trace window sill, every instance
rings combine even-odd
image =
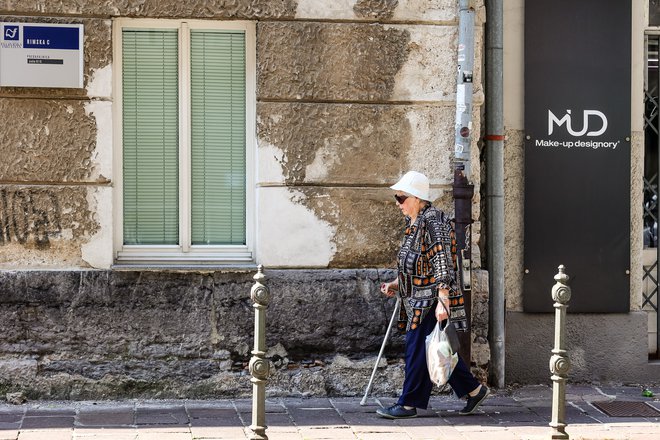
[[[117,253],[113,269],[161,269],[182,270],[200,269],[209,270],[255,270],[257,266],[254,260],[252,252],[245,246],[206,247],[208,246],[194,247],[188,252],[183,252],[179,246],[162,247],[138,246],[126,246]]]
[[[257,263],[240,264],[236,263],[217,263],[189,264],[171,264],[149,263],[129,263],[117,262],[111,266],[111,270],[126,271],[170,271],[175,272],[180,271],[184,272],[189,271],[228,272],[257,272]]]

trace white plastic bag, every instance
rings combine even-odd
[[[431,381],[439,386],[446,384],[454,368],[458,361],[458,353],[453,353],[447,336],[440,326],[440,323],[437,323],[433,331],[426,338],[426,356],[427,366]]]

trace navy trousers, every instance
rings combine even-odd
[[[435,305],[425,317],[420,325],[414,330],[410,330],[406,333],[405,350],[405,377],[402,393],[397,404],[423,409],[427,408],[431,393],[434,385],[429,376],[426,360],[426,349],[425,344],[426,336],[432,332],[437,322],[435,315]],[[464,397],[480,385],[460,356],[458,362],[449,379],[448,383],[459,398]]]

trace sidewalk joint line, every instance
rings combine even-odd
[[[599,387],[595,386],[594,388],[602,395],[609,398],[614,399],[616,398],[616,395],[609,395],[603,392]]]

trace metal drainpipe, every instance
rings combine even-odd
[[[490,383],[499,388],[505,387],[505,307],[504,284],[504,204],[503,157],[504,135],[503,110],[503,0],[488,0],[486,4],[486,47],[485,70],[486,93],[485,104],[485,135],[487,186],[486,190],[487,254],[487,266],[489,270],[489,341],[491,356]]]
[[[463,294],[465,310],[469,329],[471,318],[471,248],[470,229],[472,221],[472,199],[474,192],[474,187],[468,180],[471,171],[470,162],[470,151],[472,123],[472,102],[473,80],[474,50],[474,10],[471,6],[471,0],[459,0],[458,66],[456,102],[454,179],[453,184],[453,193],[455,205],[455,229],[456,233],[459,279]],[[460,355],[469,366],[471,359],[471,331],[460,333],[461,348]]]

